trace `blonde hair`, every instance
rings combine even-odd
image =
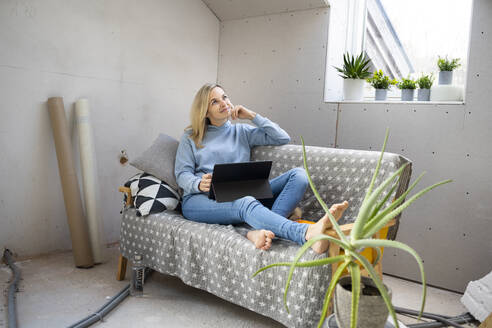
[[[220,85],[216,84],[208,83],[202,86],[198,91],[195,96],[191,108],[190,113],[191,125],[185,128],[185,130],[191,130],[190,138],[193,140],[197,148],[202,148],[204,147],[201,143],[204,137],[209,121],[206,116],[208,111],[208,105],[210,94],[214,88],[219,87],[223,89]]]

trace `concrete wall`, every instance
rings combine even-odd
[[[263,16],[268,15],[298,11],[308,9],[327,7],[327,0],[270,0],[266,1],[262,0],[250,0],[246,1],[242,0],[203,0],[204,3],[213,11],[220,21],[224,21],[238,19],[243,19],[249,17]]]
[[[329,8],[314,9],[234,20],[220,22],[220,44],[218,82],[227,90],[233,104],[241,104],[279,123],[291,136],[294,142],[299,143],[301,134],[310,145],[318,145],[333,146],[335,137],[336,105],[324,103],[323,99],[324,77],[328,36]]]
[[[490,201],[492,180],[489,169],[492,152],[490,147],[492,114],[487,105],[491,91],[492,64],[490,60],[492,27],[492,3],[486,0],[475,0],[470,48],[466,105],[446,105],[351,103],[323,103],[323,94],[329,9],[319,9],[221,22],[219,66],[218,81],[226,87],[234,103],[241,103],[275,120],[290,133],[295,143],[299,143],[298,136],[302,134],[309,144],[327,146],[358,149],[377,150],[381,147],[386,127],[392,129],[387,151],[403,154],[414,161],[414,178],[424,171],[429,172],[420,184],[421,188],[443,179],[452,178],[454,182],[433,191],[404,211],[397,239],[415,248],[423,257],[429,284],[463,292],[468,281],[482,277],[489,271],[492,264],[492,205]],[[419,272],[414,260],[405,254],[387,249],[384,259],[384,272],[419,281]]]
[[[492,210],[491,195],[492,178],[490,171],[492,133],[490,127],[492,119],[488,98],[492,90],[492,64],[490,60],[492,27],[492,2],[485,0],[474,0],[470,42],[467,87],[465,105],[357,104],[344,104],[340,105],[338,144],[340,148],[379,149],[382,143],[385,127],[391,127],[391,133],[388,150],[405,155],[414,162],[413,171],[414,178],[423,172],[427,172],[418,189],[448,178],[455,180],[450,184],[439,187],[415,202],[403,214],[397,239],[412,246],[423,257],[428,283],[463,292],[469,281],[479,279],[489,272],[492,266]],[[420,280],[418,268],[412,258],[400,251],[386,250],[383,265],[385,272],[414,280]]]
[[[388,150],[401,153],[414,161],[414,176],[426,169],[428,173],[421,186],[446,178],[454,178],[454,183],[432,192],[405,211],[397,238],[411,245],[423,256],[430,284],[462,291],[468,281],[479,278],[490,270],[492,256],[490,187],[492,183],[488,165],[492,157],[490,124],[492,115],[487,105],[492,76],[492,64],[490,60],[492,27],[492,4],[486,0],[476,0],[474,6],[466,100],[466,105],[440,105],[323,103],[323,95],[329,16],[329,9],[322,8],[225,21],[220,23],[211,11],[200,1],[70,1],[6,1],[0,2],[0,93],[1,97],[0,146],[3,156],[0,166],[1,191],[0,196],[0,245],[9,247],[23,256],[71,248],[51,128],[45,102],[49,96],[64,96],[67,114],[72,123],[73,102],[81,97],[88,97],[92,107],[106,242],[117,241],[119,232],[121,197],[115,190],[134,170],[118,163],[118,153],[124,148],[132,158],[137,155],[162,131],[178,138],[187,122],[189,106],[194,93],[203,82],[218,80],[227,90],[234,104],[242,104],[276,121],[290,133],[296,144],[302,134],[308,144],[374,150],[380,148],[385,127],[390,126],[392,133]],[[406,255],[387,250],[384,262],[385,271],[403,277],[418,280],[416,265]]]
[[[124,0],[84,1],[48,0],[42,2],[33,0],[15,1],[0,1],[0,149],[2,153],[0,164],[0,247],[5,246],[24,256],[71,248],[51,126],[46,104],[47,97],[63,95],[68,119],[72,126],[73,102],[82,97],[88,98],[92,109],[93,128],[96,147],[103,219],[106,243],[119,240],[120,211],[123,197],[116,190],[136,170],[119,164],[118,157],[120,150],[125,149],[131,158],[137,156],[162,132],[179,137],[188,121],[189,108],[195,92],[203,83],[216,81],[219,32],[219,21],[201,0],[171,1],[146,0],[137,2]]]

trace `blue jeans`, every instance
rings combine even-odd
[[[276,178],[272,179],[270,183],[274,197],[272,199],[259,201],[249,195],[231,202],[218,203],[214,200],[209,199],[206,194],[192,194],[184,197],[182,205],[182,210],[183,214],[187,219],[198,222],[217,224],[237,224],[245,222],[255,229],[263,229],[270,230],[278,237],[290,240],[302,245],[306,242],[305,235],[309,224],[303,224],[292,221],[286,218],[295,208],[303,196],[308,185],[307,176],[303,168],[294,168]]]

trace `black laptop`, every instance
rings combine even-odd
[[[229,202],[247,196],[251,196],[257,199],[268,199],[274,197],[269,182],[269,176],[272,164],[272,161],[256,161],[252,162],[246,162],[223,164],[215,164],[212,178],[212,184],[209,193],[209,198],[214,199],[218,202]]]

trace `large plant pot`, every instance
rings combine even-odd
[[[383,328],[387,320],[389,312],[383,299],[372,280],[367,277],[361,277],[361,282],[364,287],[363,289],[361,285],[361,293],[359,303],[357,328]],[[341,328],[350,328],[351,306],[352,293],[351,290],[351,276],[341,278],[336,287],[334,302],[334,311],[338,327]],[[391,299],[391,291],[385,286],[388,292]]]
[[[439,74],[439,85],[448,85],[452,84],[453,76],[453,71],[440,71]]]
[[[414,97],[414,90],[416,89],[401,89],[401,100],[404,101],[413,101]]]
[[[387,99],[387,89],[375,89],[375,100],[378,101],[383,101]]]
[[[418,101],[429,101],[430,99],[430,89],[418,89],[418,93],[417,97]]]
[[[361,101],[363,100],[364,92],[364,86],[365,80],[363,79],[344,79],[343,82],[343,99],[346,100],[357,101]]]

